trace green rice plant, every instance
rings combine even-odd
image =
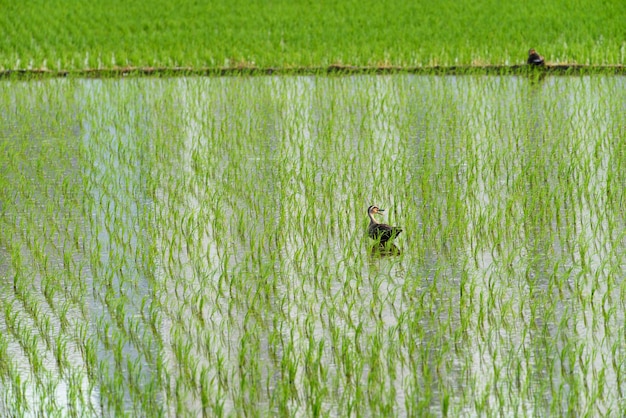
[[[7,174],[0,179],[0,274],[5,277],[2,303],[0,353],[25,360],[0,362],[0,377],[12,395],[1,402],[11,414],[39,411],[64,415],[71,407],[88,415],[230,415],[234,414],[379,415],[570,415],[622,413],[623,333],[616,333],[623,314],[621,268],[623,264],[623,124],[620,77],[413,76],[203,78],[13,81],[0,83],[4,137],[0,142],[0,163]],[[388,207],[386,221],[404,228],[393,255],[373,251],[365,232],[369,203]],[[101,58],[91,54],[87,65],[98,66]],[[18,393],[33,381],[37,390]]]
[[[157,67],[201,69],[226,67],[236,69],[309,67],[313,69],[335,65],[376,66],[380,67],[461,66],[499,64],[524,64],[529,47],[538,48],[550,63],[607,64],[623,64],[626,55],[621,24],[626,13],[623,3],[614,0],[601,4],[589,1],[579,2],[575,8],[565,2],[515,2],[503,5],[486,2],[447,2],[435,4],[423,1],[407,3],[346,1],[313,5],[300,1],[271,3],[257,2],[214,2],[210,4],[178,2],[96,5],[67,0],[7,5],[1,21],[3,46],[0,56],[0,68],[12,70],[32,69],[81,70],[128,67]]]

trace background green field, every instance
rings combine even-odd
[[[320,1],[302,0],[248,1],[241,0],[201,1],[162,0],[131,2],[116,0],[101,2],[70,0],[41,0],[25,2],[0,1],[0,69],[40,69],[63,70],[133,66],[237,67],[242,66],[275,67],[345,65],[394,65],[399,66],[444,65],[522,64],[530,47],[537,48],[551,63],[606,64],[624,64],[626,52],[626,3],[622,0],[592,1],[523,1],[503,2],[491,0],[465,1],[405,1],[371,0]]]

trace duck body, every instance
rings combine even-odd
[[[528,64],[531,65],[540,66],[544,65],[544,58],[535,51],[535,49],[530,49],[529,51],[529,55],[527,61]]]
[[[379,222],[375,219],[374,215],[380,213],[384,211],[384,209],[380,209],[376,206],[373,205],[368,208],[368,214],[370,221],[368,228],[368,236],[373,239],[380,242],[381,246],[382,245],[393,239],[402,232],[402,229],[398,227],[393,227],[389,225]]]

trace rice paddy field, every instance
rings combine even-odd
[[[620,416],[626,414],[626,303],[626,217],[624,213],[626,174],[626,77],[616,76],[560,77],[367,75],[348,77],[262,77],[3,80],[0,93],[0,416]],[[365,234],[368,205],[387,208],[386,221],[404,228],[392,251],[380,251]]]
[[[4,2],[0,16],[0,71],[31,70],[64,71],[123,67],[208,68],[260,68],[322,67],[341,65],[388,67],[513,65],[525,63],[528,48],[536,48],[551,63],[590,65],[624,65],[626,61],[626,3],[622,0],[565,0],[547,1],[537,0],[502,2],[490,0],[464,1],[449,0],[437,1],[344,0],[340,1],[274,0],[185,1],[179,0],[85,2],[76,0],[33,0],[26,2]]]
[[[626,75],[625,1],[430,2],[355,1],[225,1],[84,2],[72,0],[3,3],[0,23],[0,417],[479,416],[626,416]],[[404,229],[394,243],[382,249],[366,235],[369,205],[387,209],[383,221]],[[548,69],[524,67],[529,47],[545,56]],[[155,68],[162,77],[107,77],[116,74],[144,75]],[[364,70],[327,75],[329,68]],[[562,64],[582,71],[551,72]],[[198,74],[240,74],[233,77],[202,77]]]

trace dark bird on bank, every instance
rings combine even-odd
[[[535,49],[530,49],[528,55],[527,63],[530,65],[540,66],[544,65],[544,58],[535,51]]]
[[[368,236],[373,239],[379,241],[381,245],[384,244],[393,239],[402,232],[402,229],[398,227],[393,227],[389,225],[381,223],[376,220],[374,216],[376,214],[382,213],[385,209],[381,209],[374,205],[373,205],[368,208],[368,215],[370,219],[370,223],[368,229]]]

